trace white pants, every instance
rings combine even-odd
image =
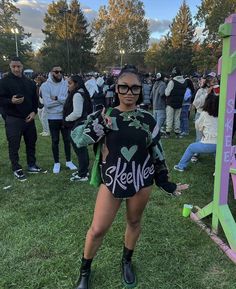
[[[43,132],[50,134],[48,122],[47,115],[47,113],[44,107],[42,109],[38,109],[38,115],[43,128]]]
[[[166,132],[171,132],[174,125],[174,132],[176,133],[180,133],[180,120],[181,108],[177,109],[172,108],[171,106],[167,105],[166,110]]]

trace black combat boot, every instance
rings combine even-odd
[[[131,260],[133,252],[133,250],[130,250],[124,246],[123,255],[121,264],[122,276],[123,283],[126,288],[132,288],[136,287],[136,277],[133,268]]]
[[[83,256],[80,272],[80,276],[77,285],[76,289],[89,289],[89,282],[91,271],[91,267],[92,259],[85,259]]]

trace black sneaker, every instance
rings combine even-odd
[[[27,179],[22,169],[19,169],[13,172],[14,175],[17,179],[18,180],[22,182],[26,181]]]
[[[34,166],[28,166],[28,173],[36,173],[34,174],[39,173],[44,173],[48,172],[44,170],[43,169],[36,165],[32,165]]]

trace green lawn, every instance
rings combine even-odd
[[[73,289],[79,272],[80,261],[86,233],[91,221],[97,191],[86,183],[71,183],[68,179],[71,173],[63,167],[59,176],[51,173],[53,164],[50,145],[50,138],[38,136],[37,149],[37,157],[39,165],[49,170],[47,174],[29,176],[27,182],[21,183],[13,179],[10,168],[3,122],[0,122],[0,289]],[[177,140],[173,139],[163,140],[163,144],[172,180],[190,184],[190,189],[178,198],[170,198],[154,186],[151,199],[146,209],[143,221],[143,231],[134,255],[134,261],[138,277],[138,284],[137,288],[142,289],[223,289],[236,289],[236,267],[197,225],[189,219],[181,216],[182,208],[184,203],[190,203],[202,207],[212,200],[213,184],[214,160],[212,156],[202,157],[199,163],[190,165],[188,170],[184,173],[176,172],[172,169],[189,143],[194,139],[194,131],[188,138]],[[97,255],[93,264],[92,289],[115,289],[122,288],[120,274],[120,264],[123,242],[123,234],[125,226],[124,207],[123,205],[114,223]],[[24,146],[22,144],[21,157],[21,164],[25,167]],[[231,195],[232,210],[236,211]],[[7,185],[11,185],[11,189],[3,190]],[[64,156],[61,163],[65,163]]]

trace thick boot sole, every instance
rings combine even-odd
[[[91,270],[90,275],[88,280],[88,284],[87,289],[91,289],[91,282],[92,272]],[[79,287],[79,283],[76,288],[74,289],[78,289]]]
[[[122,282],[125,288],[135,288],[137,286],[137,282],[136,277],[134,283],[130,284],[126,283],[124,279],[122,277]]]
[[[124,278],[123,273],[121,274],[122,276],[121,275],[122,280],[122,284],[123,284],[125,288],[135,288],[137,285],[137,277],[135,273],[135,279],[133,283],[127,283]],[[121,272],[122,270],[122,264],[121,266]]]

